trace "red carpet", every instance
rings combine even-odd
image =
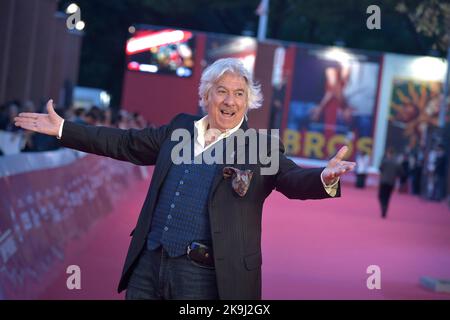
[[[143,204],[150,181],[143,181],[138,183],[125,194],[118,195],[118,200],[115,210],[94,225],[86,236],[73,243],[67,248],[65,261],[54,271],[61,274],[39,299],[124,299],[124,293],[118,295],[117,287],[130,240],[129,234],[136,224],[140,209]],[[65,273],[68,265],[78,265],[81,270],[81,290],[67,290],[66,281],[70,275]]]
[[[407,195],[393,194],[387,220],[381,220],[375,189],[358,190],[349,185],[343,185],[343,198],[318,201],[290,201],[276,191],[267,199],[264,210],[263,241],[263,299],[450,299],[450,294],[435,293],[421,287],[418,280],[422,276],[450,279],[450,212],[444,204],[432,203]],[[144,200],[149,182],[141,182],[121,196],[114,211],[92,227],[88,235],[67,248],[66,261],[55,271],[60,273],[58,280],[49,287],[41,299],[123,299],[123,294],[117,294],[116,289],[129,241],[129,233],[135,225],[139,211]],[[67,290],[65,268],[71,264],[79,265],[81,269],[81,290]],[[365,283],[370,275],[365,272],[369,265],[378,265],[381,269],[381,290],[369,290]]]
[[[265,206],[263,242],[263,298],[268,299],[450,299],[450,294],[436,294],[420,287],[419,278],[426,275],[441,278],[450,279],[450,211],[442,204],[430,203],[408,195],[393,194],[387,219],[382,221],[374,188],[362,191],[344,184],[342,198],[318,201],[290,202],[278,193],[273,193]],[[369,276],[365,271],[369,265],[378,265],[381,269],[381,290],[369,290],[365,282]]]

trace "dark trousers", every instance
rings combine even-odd
[[[380,184],[379,189],[378,196],[381,207],[382,213],[382,217],[385,218],[387,214],[387,212],[388,206],[393,189],[394,186],[389,184]]]
[[[356,187],[359,188],[365,188],[365,184],[367,176],[367,174],[357,174],[356,177]]]
[[[415,169],[413,172],[412,179],[412,191],[414,195],[420,195],[421,189],[421,177],[422,171],[419,167],[419,169]]]
[[[126,293],[126,300],[152,300],[171,299],[180,300],[184,299],[201,300],[219,299],[216,280],[216,274],[214,269],[207,269],[194,264],[186,255],[178,257],[169,257],[166,251],[160,248],[153,251],[144,249],[131,275]]]
[[[434,194],[432,199],[434,200],[441,201],[445,196],[445,181],[446,177],[445,173],[441,173],[436,175],[435,183]]]

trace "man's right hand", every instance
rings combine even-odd
[[[47,103],[47,114],[33,113],[21,113],[16,117],[14,117],[15,125],[24,129],[29,130],[36,132],[53,136],[58,136],[59,131],[61,124],[63,120],[55,111],[53,107],[53,100],[49,100]]]

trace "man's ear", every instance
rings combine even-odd
[[[204,106],[205,106],[204,109],[206,113],[209,113],[209,101],[208,97],[209,93],[207,93],[202,99]]]

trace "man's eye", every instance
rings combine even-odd
[[[241,97],[244,95],[243,92],[238,92],[237,91],[236,96]]]
[[[218,93],[220,94],[224,94],[227,93],[223,90],[219,90]]]

